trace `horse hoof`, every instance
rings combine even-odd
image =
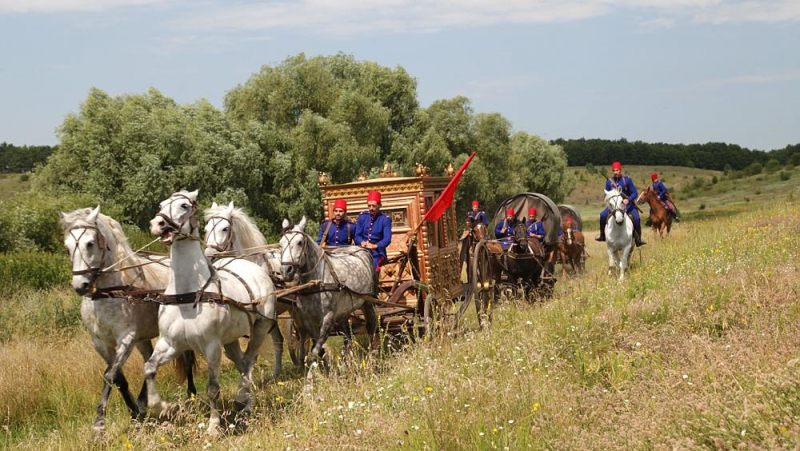
[[[96,441],[100,441],[105,438],[106,430],[105,425],[103,421],[99,421],[94,424],[92,428],[93,438]]]

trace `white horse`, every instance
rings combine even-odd
[[[608,208],[609,214],[614,216],[606,221],[605,231],[609,261],[609,275],[612,275],[616,269],[619,274],[619,280],[624,280],[624,274],[629,262],[633,244],[633,222],[630,217],[626,214],[626,206],[623,201],[623,197],[620,191],[615,189],[605,191],[604,201]]]
[[[221,206],[214,202],[210,208],[204,211],[206,224],[205,229],[205,254],[211,258],[218,256],[235,256],[244,258],[258,264],[267,271],[274,280],[281,277],[280,265],[280,252],[277,245],[268,245],[265,238],[253,221],[241,208],[236,208],[232,202],[227,206]]]
[[[83,322],[91,337],[94,347],[107,364],[104,374],[105,382],[93,427],[95,435],[101,435],[105,429],[105,415],[112,384],[117,386],[131,414],[135,419],[139,412],[136,403],[132,398],[122,368],[134,347],[139,350],[145,361],[154,353],[151,339],[158,335],[158,305],[151,303],[131,303],[119,293],[134,287],[140,290],[163,290],[167,283],[168,273],[168,263],[151,260],[135,254],[130,247],[119,223],[106,215],[101,214],[99,205],[96,209],[84,208],[68,213],[59,212],[62,226],[65,231],[64,243],[69,252],[73,272],[72,285],[76,292],[82,296],[81,313]],[[191,372],[195,353],[190,352],[181,356],[176,362],[179,374],[188,377],[188,394],[196,394]],[[143,385],[140,397],[145,393]]]
[[[170,246],[171,263],[168,283],[159,312],[158,324],[160,333],[153,355],[145,364],[144,371],[148,397],[146,405],[140,400],[140,412],[144,413],[149,404],[159,416],[169,409],[169,405],[161,400],[155,385],[155,376],[158,367],[177,354],[186,350],[193,350],[204,354],[208,363],[209,379],[207,390],[211,408],[208,430],[212,435],[219,432],[220,416],[217,409],[222,346],[242,376],[236,398],[237,408],[250,411],[252,402],[250,391],[252,369],[258,356],[258,351],[268,332],[277,328],[274,287],[267,273],[258,265],[243,259],[220,259],[213,267],[204,254],[200,242],[196,206],[197,192],[179,191],[161,203],[159,212],[150,222],[151,233]],[[251,336],[243,356],[239,343],[239,337]],[[276,344],[276,362],[280,362],[283,347]]]
[[[301,284],[314,280],[322,281],[321,285],[298,294],[293,316],[300,336],[299,343],[304,344],[311,337],[315,342],[310,355],[314,359],[319,359],[322,354],[322,349],[335,324],[339,324],[345,334],[346,350],[350,344],[348,317],[355,310],[361,308],[365,316],[367,330],[372,340],[372,346],[376,346],[377,317],[373,304],[367,300],[373,299],[373,266],[372,257],[368,250],[352,246],[341,247],[325,252],[305,231],[306,219],[304,216],[299,223],[289,230],[289,220],[284,220],[283,225],[284,233],[280,241],[282,270],[285,281]],[[301,345],[299,362],[305,362],[306,347]]]

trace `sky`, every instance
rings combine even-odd
[[[767,151],[800,142],[800,0],[365,0],[277,0],[273,1],[215,0],[0,0],[0,141],[20,145],[57,145],[58,129],[66,115],[77,112],[93,86],[113,96],[142,93],[151,87],[185,105],[204,98],[221,109],[226,91],[244,83],[264,65],[274,66],[301,52],[308,56],[344,53],[389,67],[401,66],[416,79],[420,106],[461,95],[469,98],[476,113],[498,112],[511,121],[514,131],[525,131],[547,139],[594,138],[673,143],[725,142]]]

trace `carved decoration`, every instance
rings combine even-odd
[[[431,168],[424,166],[422,163],[418,162],[416,164],[415,173],[417,177],[423,177],[428,175],[427,173],[430,169]]]
[[[319,172],[318,178],[318,182],[319,186],[325,186],[329,184],[330,182],[330,178],[328,173],[324,172]]]
[[[445,172],[448,177],[453,177],[455,173],[455,171],[454,167],[452,163],[449,163],[447,167],[445,168]]]

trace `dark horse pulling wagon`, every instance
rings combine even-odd
[[[546,296],[551,293],[555,280],[553,273],[554,252],[558,241],[558,229],[561,224],[561,216],[558,207],[547,196],[537,193],[522,193],[507,199],[501,203],[490,227],[504,220],[506,209],[513,209],[516,213],[517,226],[514,231],[513,243],[505,250],[497,240],[490,240],[476,233],[465,234],[464,246],[472,252],[462,252],[462,260],[467,265],[468,285],[467,295],[474,297],[479,317],[483,320],[490,319],[491,305],[497,295],[506,290],[521,291],[527,296],[531,291],[538,296]],[[539,218],[543,223],[545,231],[543,242],[528,237],[525,223],[528,219],[527,214],[530,207],[536,208]],[[462,314],[467,307],[463,306],[458,313]]]

